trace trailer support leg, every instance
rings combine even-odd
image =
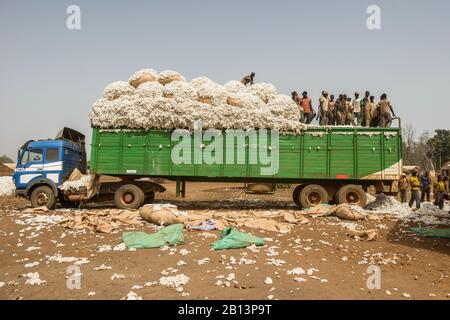
[[[176,197],[179,198],[180,196],[180,182],[181,182],[178,178],[176,181]]]
[[[183,180],[181,186],[181,197],[184,198],[185,198],[186,194],[186,182],[187,181]]]

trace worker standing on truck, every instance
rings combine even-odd
[[[353,121],[353,108],[351,100],[351,98],[346,95],[344,95],[345,113],[346,114],[345,123],[347,125],[352,125]]]
[[[418,173],[415,171],[413,172],[409,182],[411,190],[411,197],[409,203],[409,207],[413,207],[414,202],[416,202],[416,208],[420,210],[420,182],[418,177]]]
[[[304,115],[304,111],[300,103],[301,99],[297,91],[293,91],[292,94],[292,99],[297,105],[299,109],[300,113],[300,122],[304,123],[305,122]]]
[[[334,95],[330,95],[330,97],[328,105],[328,124],[331,125],[336,125],[336,102],[333,100],[335,99]]]
[[[329,107],[328,92],[324,91],[322,91],[322,95],[319,100],[319,114],[320,118],[319,125],[323,126],[324,125],[328,125],[329,123],[329,119],[328,115]]]
[[[353,125],[358,126],[360,126],[361,120],[360,116],[361,114],[361,103],[360,94],[357,92],[355,92],[355,97],[353,101],[352,112],[353,110]]]
[[[253,71],[252,73],[248,75],[241,79],[241,83],[242,83],[246,86],[248,84],[252,85],[254,84],[254,80],[255,74]]]
[[[345,123],[345,106],[344,99],[342,94],[340,94],[336,102],[336,106],[335,104],[336,110],[336,124],[339,125],[344,125]]]
[[[430,174],[427,170],[421,177],[421,186],[422,190],[421,195],[421,202],[424,202],[426,197],[427,202],[430,202],[431,196],[431,181]]]
[[[369,101],[365,106],[365,112],[366,116],[365,119],[366,123],[366,127],[375,127],[378,125],[377,114],[377,103],[375,102],[375,98],[374,96],[370,96]]]
[[[387,98],[387,93],[386,95],[385,93],[381,95],[380,100],[378,103],[377,107],[379,115],[379,126],[382,128],[390,128],[392,121],[393,117],[396,117],[390,102]]]
[[[314,118],[314,110],[312,106],[311,100],[312,99],[308,97],[308,94],[305,90],[302,94],[302,98],[300,100],[300,104],[304,111],[304,115],[306,124],[310,124],[311,122]]]
[[[403,174],[400,179],[399,181],[399,185],[400,197],[401,203],[405,203],[407,202],[406,198],[407,192],[407,190],[409,186],[409,182],[406,176],[406,175]]]
[[[436,205],[442,210],[444,206],[444,195],[449,192],[448,191],[445,183],[441,175],[439,175],[435,184],[434,190],[435,196],[435,205]]]
[[[370,120],[368,120],[367,115],[368,115],[367,111],[367,107],[370,101],[370,92],[368,91],[366,91],[363,99],[361,99],[360,106],[360,112],[361,126],[369,127],[370,125]]]

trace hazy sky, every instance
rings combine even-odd
[[[398,115],[402,117],[404,123],[412,123],[418,131],[449,127],[450,57],[450,0],[417,1],[407,0],[394,0],[234,1],[79,1],[44,0],[36,1],[0,0],[0,152],[15,158],[17,148],[27,140],[53,137],[61,127],[68,126],[86,133],[90,142],[89,108],[109,82],[126,79],[135,71],[144,68],[177,70],[188,78],[204,75],[222,84],[231,79],[239,79],[248,72],[256,71],[256,81],[273,82],[282,93],[307,90],[316,102],[323,88],[333,93],[371,90],[378,98],[381,93],[387,92]],[[382,30],[369,31],[366,26],[366,8],[373,4],[381,6]],[[81,7],[81,30],[66,29],[66,9],[71,3]]]

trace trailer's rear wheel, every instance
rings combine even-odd
[[[38,207],[45,206],[49,209],[51,210],[55,209],[57,202],[57,200],[54,194],[52,189],[48,186],[39,186],[33,190],[30,196],[30,201],[33,208]]]
[[[294,203],[300,208],[302,208],[301,204],[300,203],[300,198],[299,198],[301,190],[306,186],[304,185],[298,185],[294,190],[292,195]]]
[[[141,188],[135,185],[131,184],[127,184],[120,187],[116,190],[114,197],[114,202],[116,207],[122,209],[137,209],[142,206],[145,199],[145,196]]]
[[[300,191],[299,198],[300,205],[304,208],[310,208],[315,207],[321,204],[327,204],[330,199],[327,190],[323,187],[319,185],[307,185]]]
[[[341,204],[348,203],[359,205],[359,206],[364,207],[367,203],[367,197],[365,192],[362,188],[361,186],[355,185],[346,185],[342,187],[341,187],[336,194],[335,199],[337,204]]]

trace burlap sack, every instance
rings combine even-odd
[[[240,99],[232,98],[228,98],[227,100],[227,104],[233,106],[238,107],[242,107],[242,103]]]
[[[337,210],[336,211],[336,216],[341,219],[346,220],[355,221],[364,220],[365,218],[366,217],[362,214],[354,210],[353,210],[346,206],[338,206]]]
[[[153,76],[149,74],[146,74],[144,75],[138,79],[130,82],[130,85],[136,88],[140,85],[146,82],[156,81],[157,79]]]
[[[173,75],[165,77],[159,79],[159,81],[162,85],[166,85],[172,82],[173,81],[183,81],[183,80],[182,76],[178,75]]]
[[[210,97],[199,97],[198,100],[199,102],[212,105],[213,103],[213,99]]]
[[[187,215],[183,215],[182,213],[178,211],[177,206],[169,204],[149,204],[151,205],[146,205],[139,209],[139,214],[145,221],[159,225],[163,225],[165,226],[179,223],[183,223],[183,224],[189,220]]]

